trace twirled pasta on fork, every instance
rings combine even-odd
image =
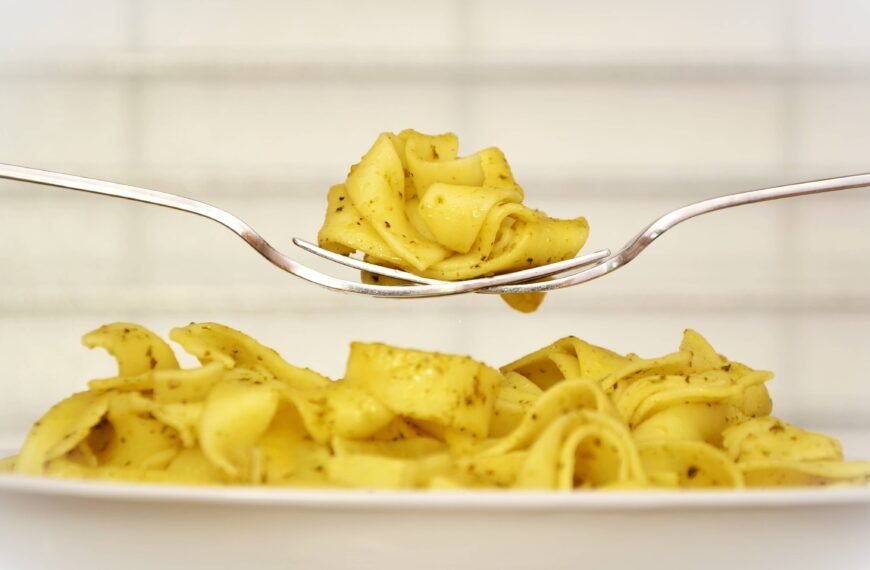
[[[488,148],[464,157],[459,156],[458,138],[454,134],[428,135],[407,129],[398,134],[382,133],[360,162],[351,168],[345,183],[333,186],[329,192],[326,218],[317,238],[321,248],[346,255],[362,251],[367,261],[438,280],[455,281],[531,268],[574,257],[586,241],[589,229],[585,218],[556,219],[523,205],[524,191],[516,182],[503,153],[498,148]],[[510,306],[526,312],[534,310],[541,302],[543,293],[503,295]],[[365,281],[383,284],[401,282],[377,275],[364,274]]]

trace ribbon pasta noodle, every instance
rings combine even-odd
[[[321,247],[345,255],[360,251],[371,262],[404,270],[421,276],[445,280],[460,280],[529,268],[574,257],[588,238],[588,224],[584,218],[565,220],[551,218],[522,204],[525,192],[516,182],[502,152],[496,148],[488,148],[466,157],[458,157],[458,139],[454,134],[428,135],[406,129],[398,134],[382,133],[362,160],[352,167],[345,183],[333,186],[329,192],[326,216],[317,238]],[[543,294],[519,294],[502,296],[513,308],[524,312],[534,311],[543,299]],[[364,273],[364,281],[398,285],[400,281]]]
[[[277,353],[240,332],[216,323],[193,324],[172,330],[169,337],[200,361],[199,367],[181,369],[170,346],[147,329],[130,323],[113,323],[84,336],[85,345],[108,350],[118,362],[118,375],[89,382],[88,389],[59,402],[35,423],[18,455],[0,461],[0,470],[31,475],[160,483],[261,485],[379,489],[530,489],[534,490],[731,488],[860,484],[870,481],[870,462],[845,461],[838,441],[826,435],[807,432],[770,415],[772,406],[765,384],[773,375],[719,356],[701,335],[688,329],[677,352],[651,359],[616,353],[569,336],[498,369],[464,356],[426,352],[373,343],[352,343],[345,376],[335,382],[313,371],[288,364]]]

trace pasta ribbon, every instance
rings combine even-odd
[[[466,357],[403,349],[381,344],[353,343],[344,381],[369,392],[397,415],[428,422],[442,428],[451,428],[481,439],[487,435],[500,377],[497,371]]]
[[[844,462],[840,442],[826,435],[806,431],[770,416],[750,420],[727,429],[723,435],[723,443],[726,451],[742,471],[749,486],[797,486],[870,483],[870,462]]]
[[[280,380],[290,386],[304,389],[325,386],[329,380],[323,376],[311,370],[294,366],[282,359],[275,350],[264,346],[241,332],[216,323],[193,323],[186,327],[173,329],[170,333],[170,338],[182,346],[186,351],[195,356],[204,364],[219,362],[227,368],[240,367],[256,371],[267,376]]]
[[[178,369],[178,363],[172,350],[165,342],[152,332],[136,324],[120,322],[103,326],[85,335],[82,340],[84,345],[90,348],[100,347],[106,350],[116,358],[119,369],[118,376],[132,376],[152,370],[171,369]]]
[[[199,424],[201,447],[206,458],[221,469],[228,477],[258,482],[261,467],[255,465],[261,460],[260,451],[255,445],[269,427],[278,407],[280,396],[277,390],[251,371],[242,369],[235,369],[232,374],[227,374],[210,392],[205,401]]]
[[[645,476],[641,468],[637,450],[625,425],[608,415],[593,411],[583,410],[561,415],[544,430],[529,449],[528,456],[518,477],[517,487],[547,489],[595,488],[632,481],[643,483]]]
[[[201,361],[199,366],[182,370],[164,342],[143,327],[118,322],[86,335],[86,345],[106,347],[118,362],[118,376],[91,380],[87,391],[76,393],[51,408],[34,426],[17,456],[0,460],[0,471],[71,478],[199,485],[257,485],[367,489],[515,489],[554,490],[723,489],[754,487],[852,485],[870,482],[870,462],[845,461],[837,439],[800,429],[771,416],[771,402],[765,384],[773,376],[719,355],[699,333],[686,329],[678,351],[652,358],[614,352],[573,337],[564,338],[496,370],[467,356],[426,352],[376,343],[352,343],[344,377],[335,381],[289,363],[245,334],[215,323],[195,323],[172,331],[170,336]],[[437,189],[445,173],[469,182],[497,171],[497,155],[491,164],[460,160],[447,171],[429,169],[421,162],[413,191],[420,200]],[[452,139],[443,136],[419,152],[430,156],[454,153]]]
[[[91,392],[79,392],[53,406],[40,420],[35,423],[28,436],[16,461],[16,469],[22,472],[37,474],[42,473],[46,462],[61,456],[70,451],[86,438],[107,412],[109,399],[107,395]]]
[[[458,157],[458,139],[454,134],[428,135],[406,129],[398,134],[382,133],[360,162],[352,167],[345,183],[333,186],[328,194],[326,218],[318,236],[319,246],[344,255],[362,251],[368,261],[405,270],[422,276],[444,280],[461,280],[538,266],[574,257],[588,238],[588,224],[584,218],[562,220],[551,218],[522,204],[524,192],[516,182],[502,152],[495,148],[488,148],[466,157]],[[504,296],[511,306],[523,312],[534,311],[543,299],[543,293]],[[365,280],[387,284],[401,284],[375,275],[364,275]]]
[[[675,440],[659,441],[651,440],[639,444],[639,453],[644,469],[655,479],[661,481],[673,481],[674,487],[685,488],[742,488],[744,484],[743,475],[725,453],[709,444],[697,441],[681,441]]]

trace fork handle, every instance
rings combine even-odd
[[[685,221],[704,214],[739,206],[794,197],[845,190],[870,187],[870,173],[859,174],[790,184],[754,190],[707,199],[678,208],[658,218],[614,255],[619,265],[624,265],[633,259],[654,241],[668,230]]]
[[[205,203],[181,196],[133,186],[72,175],[0,163],[0,178],[33,183],[120,198],[161,206],[191,213],[217,221],[244,238],[245,234],[258,235],[253,229],[241,220],[225,211]]]
[[[294,261],[274,248],[250,226],[239,218],[215,206],[185,197],[144,188],[95,179],[13,165],[0,163],[0,179],[8,179],[120,198],[164,207],[191,213],[216,221],[236,234],[268,260],[280,268],[297,276],[320,283],[322,277],[328,278]]]
[[[754,190],[712,198],[686,205],[660,217],[637,237],[647,235],[650,241],[656,238],[669,229],[684,221],[703,214],[744,205],[793,197],[866,187],[870,186],[870,173],[854,175],[810,181]]]

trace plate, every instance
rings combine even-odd
[[[443,569],[447,568],[648,569],[853,569],[870,567],[870,488],[681,492],[373,492],[234,487],[198,487],[74,481],[7,475],[0,476],[0,568],[140,568],[231,569],[314,568]]]

